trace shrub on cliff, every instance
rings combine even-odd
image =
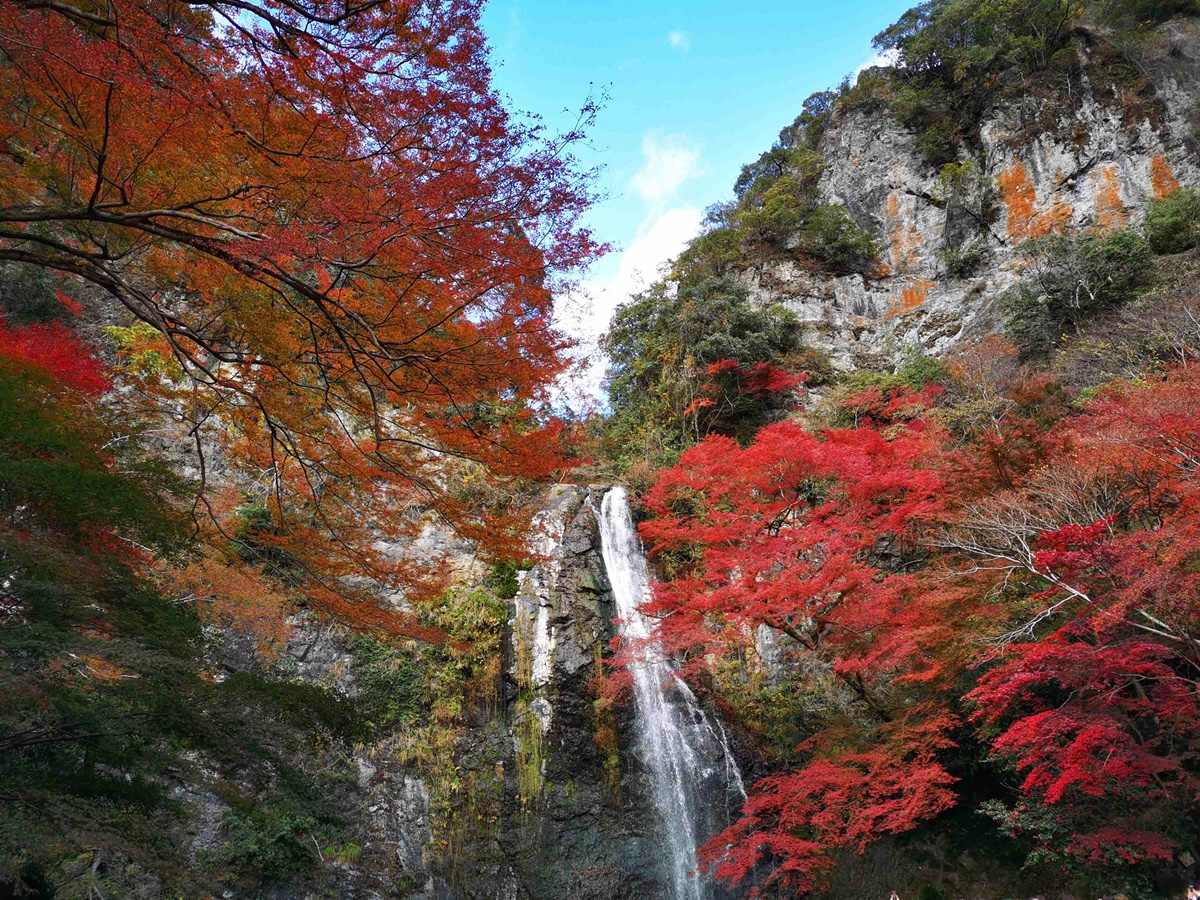
[[[1145,225],[1146,237],[1151,248],[1158,254],[1171,254],[1183,252],[1200,246],[1200,190],[1193,188],[1175,190],[1169,197],[1153,202],[1147,207]]]
[[[1028,264],[1022,282],[1002,297],[1006,333],[1026,353],[1044,352],[1068,331],[1073,331],[1095,314],[1132,299],[1148,284],[1153,262],[1150,244],[1134,231],[1122,230],[1105,235],[1049,236],[1028,243],[1021,248]]]
[[[879,246],[874,236],[855,221],[843,204],[821,204],[812,211],[800,230],[800,246],[808,254],[824,262],[831,271],[840,274],[869,271],[873,267],[879,252]]]
[[[603,345],[611,361],[606,387],[613,410],[607,435],[616,455],[626,461],[673,462],[679,451],[712,432],[747,437],[779,408],[796,380],[780,369],[785,357],[798,346],[796,323],[791,313],[778,305],[758,309],[750,304],[745,288],[730,278],[711,278],[695,285],[683,284],[672,297],[666,284],[661,282],[618,308]]]
[[[766,248],[776,252],[796,250],[808,265],[841,274],[869,271],[874,265],[879,249],[874,236],[855,221],[844,206],[824,201],[819,184],[826,167],[821,154],[805,147],[787,148],[777,145],[753,164],[744,168],[735,187],[736,200],[710,208],[706,221],[709,229],[693,241],[675,263],[672,279],[694,286],[709,277],[725,275],[734,264],[748,253]]]

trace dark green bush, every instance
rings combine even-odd
[[[498,599],[505,600],[512,599],[517,595],[520,583],[519,572],[529,568],[527,564],[523,566],[515,562],[506,560],[491,566],[487,579],[487,585]]]
[[[937,167],[952,163],[958,159],[958,144],[956,130],[946,122],[933,121],[926,123],[917,123],[920,130],[915,143],[916,150],[921,153],[931,166]]]
[[[946,274],[957,279],[966,279],[977,273],[983,265],[988,256],[985,246],[975,241],[963,244],[944,248],[938,252],[938,256],[945,268]]]
[[[350,649],[353,655],[353,676],[362,693],[354,702],[367,731],[379,736],[406,724],[419,724],[425,720],[428,705],[424,696],[428,681],[427,668],[418,652],[389,646],[366,636],[358,636],[351,642]]]
[[[866,272],[872,268],[879,252],[879,246],[873,235],[859,225],[843,205],[823,203],[811,211],[800,230],[800,245],[805,252],[825,262],[830,269],[838,273]]]
[[[1152,253],[1148,242],[1134,231],[1122,230],[1105,235],[1049,236],[1026,244],[1022,250],[1029,264],[1022,282],[1002,298],[1006,332],[1016,345],[1027,353],[1044,351],[1093,316],[1135,298],[1149,282],[1153,265]]]
[[[711,278],[698,284],[681,284],[673,297],[667,284],[660,283],[617,308],[603,345],[611,361],[606,385],[613,414],[608,422],[606,441],[614,447],[614,454],[622,461],[652,460],[657,465],[669,463],[683,448],[708,433],[748,434],[765,422],[779,398],[742,395],[719,396],[720,403],[694,408],[696,401],[706,398],[705,387],[714,380],[705,367],[726,359],[748,369],[759,363],[780,363],[798,344],[795,316],[782,307],[754,308],[744,287],[730,278]]]
[[[1183,252],[1200,246],[1200,190],[1193,188],[1177,189],[1167,198],[1151,202],[1147,208],[1145,224],[1146,238],[1154,252],[1161,255]]]
[[[1097,22],[1112,28],[1130,28],[1145,24],[1160,23],[1178,14],[1193,15],[1200,14],[1200,4],[1195,0],[1087,0],[1087,11]]]
[[[278,883],[314,867],[321,862],[322,847],[339,839],[344,834],[344,826],[330,805],[298,774],[284,769],[278,786],[265,796],[246,796],[230,784],[218,786],[218,792],[231,809],[223,818],[223,841],[199,853],[199,859],[221,878],[254,887]]]

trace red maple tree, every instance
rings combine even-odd
[[[551,324],[552,292],[602,249],[577,222],[590,200],[587,180],[569,152],[595,107],[585,106],[578,128],[556,138],[509,114],[492,88],[477,0],[371,0],[355,4],[277,0],[177,3],[160,0],[113,0],[101,4],[12,0],[0,6],[0,45],[6,72],[0,98],[0,261],[46,268],[98,286],[124,308],[126,319],[153,328],[162,365],[137,385],[163,401],[197,451],[204,483],[210,441],[269,489],[274,539],[287,547],[315,605],[336,607],[353,573],[412,588],[428,569],[375,551],[380,536],[415,534],[432,515],[499,554],[517,554],[521,525],[504,503],[481,503],[454,485],[480,466],[498,480],[544,475],[560,465],[555,425],[542,413],[549,384],[567,363],[567,341]],[[202,486],[200,510],[227,534],[231,527]],[[75,292],[91,306],[98,293]]]
[[[874,388],[843,400],[857,428],[813,434],[793,422],[769,426],[746,449],[714,437],[688,452],[648,493],[642,534],[670,580],[657,591],[653,606],[665,645],[696,669],[743,651],[763,625],[782,633],[789,664],[840,687],[795,753],[795,767],[757,783],[739,821],[711,841],[702,855],[718,877],[734,883],[769,865],[765,883],[803,892],[819,886],[835,852],[917,827],[959,802],[954,763],[964,736],[987,751],[992,766],[1011,767],[1023,776],[1011,801],[988,800],[981,808],[1044,861],[1120,865],[1170,859],[1185,838],[1200,792],[1196,764],[1200,743],[1200,478],[1200,368],[1187,365],[1146,384],[1115,384],[1078,412],[1053,378],[1013,376],[1009,384],[972,384],[966,364],[952,386],[958,405],[932,410],[933,395]]]

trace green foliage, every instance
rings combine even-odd
[[[497,599],[504,600],[512,599],[517,595],[519,588],[519,573],[530,568],[528,564],[515,562],[506,560],[492,565],[487,577],[487,585],[492,591]]]
[[[799,229],[818,202],[814,195],[816,186],[797,176],[786,174],[777,178],[758,182],[752,191],[748,192],[733,217],[735,225],[746,236],[756,241],[781,243],[790,235]]]
[[[839,90],[838,109],[842,111],[861,110],[877,110],[886,108],[891,92],[891,81],[886,69],[880,68],[872,68],[860,72],[856,81],[852,84],[846,78]]]
[[[272,575],[286,580],[288,575],[295,572],[298,564],[293,555],[278,545],[277,539],[281,533],[267,504],[254,502],[238,507],[233,533],[235,550],[244,561],[262,566]]]
[[[938,253],[948,275],[954,278],[965,279],[975,274],[987,261],[988,227],[998,216],[997,193],[992,179],[983,176],[979,166],[973,160],[960,160],[945,163],[941,168],[932,190],[933,201],[945,210],[944,240],[946,244]]]
[[[948,246],[938,251],[938,256],[945,268],[946,274],[957,279],[966,279],[979,272],[988,257],[986,247],[980,242],[972,241],[967,243]]]
[[[429,662],[423,659],[417,650],[392,647],[366,636],[357,636],[350,642],[350,649],[354,657],[353,674],[361,693],[355,704],[363,718],[368,734],[379,736],[406,725],[425,723],[428,716],[428,705],[424,696],[429,684]]]
[[[976,815],[991,820],[998,831],[1032,846],[1024,860],[1024,869],[1055,877],[1067,873],[1074,883],[1088,893],[1102,894],[1112,892],[1140,900],[1149,900],[1163,895],[1153,889],[1146,873],[1133,869],[1121,859],[1117,840],[1106,852],[1097,854],[1085,863],[1077,855],[1068,851],[1081,823],[1070,803],[1066,811],[1052,806],[1026,802],[1009,803],[999,800],[984,800],[977,806]],[[1119,814],[1114,807],[1114,816]]]
[[[734,187],[735,201],[710,208],[706,221],[707,229],[681,255],[673,268],[672,279],[691,286],[728,273],[749,254],[764,247],[778,251],[796,250],[809,265],[839,273],[866,272],[873,268],[879,249],[873,235],[856,222],[843,205],[824,202],[818,185],[827,165],[816,147],[836,108],[839,92],[828,91],[810,96],[800,117],[780,134],[779,142],[753,163],[744,167]]]
[[[754,735],[756,746],[772,768],[781,768],[795,762],[798,756],[797,747],[819,730],[819,711],[828,704],[832,687],[827,678],[785,670],[781,673],[778,683],[770,683],[759,673],[747,677],[735,664],[727,663],[727,669],[718,680],[721,690],[722,708],[730,711],[743,728]]]
[[[996,189],[992,180],[983,175],[978,164],[972,160],[957,160],[943,164],[934,183],[932,195],[935,202],[940,204],[946,209],[948,218],[957,213],[961,213],[975,220],[978,225],[985,225],[995,220],[998,214]]]
[[[167,350],[161,334],[155,327],[139,322],[129,327],[108,326],[103,330],[113,341],[128,367],[132,370],[144,375],[152,374],[165,377],[170,380],[182,379],[183,373],[178,362]]]
[[[711,278],[717,278],[732,274],[735,267],[743,258],[740,232],[735,227],[725,224],[713,225],[713,216],[710,210],[709,228],[690,242],[674,263],[672,271],[672,280],[698,283]]]
[[[250,886],[279,883],[320,863],[323,858],[322,845],[340,838],[344,826],[326,801],[319,796],[305,780],[293,776],[288,778],[267,797],[247,796],[228,784],[220,790],[220,796],[232,807],[222,820],[223,840],[217,846],[201,852],[200,860],[215,871],[222,880]]]
[[[421,623],[443,632],[449,640],[444,644],[421,647],[419,651],[425,672],[423,700],[436,696],[438,707],[430,711],[431,727],[447,730],[459,726],[461,715],[469,709],[494,701],[502,651],[501,645],[509,613],[509,604],[484,587],[468,590],[457,588],[448,590],[419,608],[418,617]]]
[[[899,64],[891,70],[890,106],[898,121],[916,134],[916,147],[935,169],[954,161],[977,146],[979,124],[998,96],[1030,92],[1061,78],[1074,78],[1078,65],[1071,43],[1072,33],[1088,19],[1109,30],[1108,43],[1126,45],[1147,27],[1177,14],[1195,15],[1200,9],[1196,0],[930,0],[909,10],[874,39],[876,50],[897,55]]]
[[[1005,72],[1028,77],[1062,63],[1070,31],[1082,11],[1075,0],[931,0],[910,10],[873,40],[877,50],[898,55],[900,63],[893,71],[892,109],[899,122],[917,133],[917,148],[936,169],[957,159],[960,146],[973,144],[980,120],[1005,79]]]
[[[885,391],[894,388],[907,388],[913,391],[920,391],[928,385],[944,385],[950,381],[950,375],[945,365],[936,357],[927,355],[913,349],[906,354],[903,360],[892,373],[883,374],[861,370],[846,375],[842,382],[842,388],[855,394],[873,388],[879,388]]]
[[[1151,202],[1147,207],[1145,223],[1146,237],[1152,250],[1159,255],[1180,253],[1200,246],[1200,188],[1183,188],[1175,191],[1168,197]]]
[[[703,388],[712,381],[706,366],[729,359],[746,368],[761,363],[779,363],[797,347],[796,319],[782,307],[753,308],[744,288],[730,278],[711,278],[696,285],[682,284],[674,298],[662,282],[618,308],[603,344],[611,362],[606,387],[613,410],[606,437],[620,461],[627,466],[643,459],[660,466],[702,435],[712,432],[749,434],[768,418],[778,403],[778,398],[723,395],[711,405],[694,407],[698,400],[708,399]]]
[[[879,246],[874,236],[855,221],[843,205],[823,203],[812,209],[800,230],[800,246],[804,252],[821,260],[835,273],[869,272],[878,256]]]
[[[352,734],[358,727],[348,705],[319,688],[235,674],[219,685],[201,679],[200,624],[189,608],[171,603],[127,571],[95,572],[81,580],[74,560],[26,545],[19,557],[5,545],[0,579],[23,604],[23,624],[0,629],[0,683],[8,700],[0,701],[0,739],[9,747],[0,757],[6,804],[0,808],[0,882],[46,880],[58,897],[90,896],[84,888],[96,878],[108,896],[210,896],[213,879],[250,886],[316,867],[319,861],[309,841],[333,839],[343,827],[321,798],[321,776],[296,769],[295,763],[335,733]],[[220,799],[230,807],[211,853],[195,864],[168,837],[192,812],[169,797],[166,787],[180,780],[205,781],[195,759],[224,778]],[[94,617],[103,609],[103,625]]]
[[[940,79],[979,84],[996,71],[998,66],[1011,65],[1028,74],[1046,69],[1053,56],[1065,44],[1070,29],[1083,10],[1074,0],[931,0],[908,11],[895,23],[875,37],[874,44],[877,50],[899,52],[904,72],[910,75],[928,74]]]
[[[1044,352],[1064,335],[1100,312],[1134,299],[1149,283],[1153,261],[1150,244],[1134,231],[1122,230],[1106,235],[1051,236],[1028,242],[1022,249],[1029,264],[1021,283],[1002,297],[1006,332],[1015,345],[1027,353]]]
[[[485,658],[493,651],[499,651],[501,632],[508,617],[509,608],[505,600],[484,589],[465,591],[452,589],[443,593],[431,603],[421,606],[420,617],[422,622],[444,630],[454,642],[470,646],[470,655],[475,658]]]

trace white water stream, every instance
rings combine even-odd
[[[650,573],[623,487],[613,487],[603,498],[599,517],[603,558],[616,602],[621,638],[645,649],[639,661],[630,665],[634,686],[636,752],[652,782],[654,802],[664,827],[663,836],[673,900],[709,900],[715,891],[708,878],[697,872],[696,849],[737,813],[746,797],[739,770],[720,722],[708,719],[690,688],[674,674],[671,664],[653,641],[650,625],[640,608],[650,594]]]

